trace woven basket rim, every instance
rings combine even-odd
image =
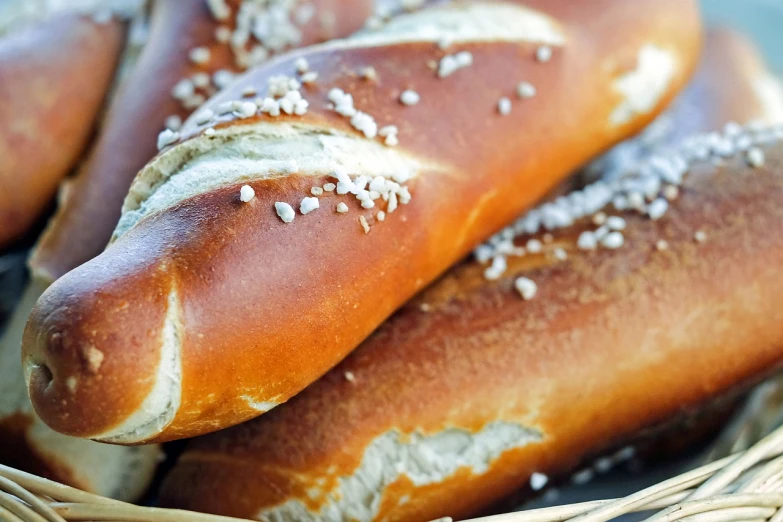
[[[758,521],[783,522],[783,495],[780,491],[783,484],[783,427],[779,427],[748,449],[694,469],[624,497],[549,507],[473,519],[472,522],[604,522],[629,513],[651,511],[646,522],[711,522]],[[178,510],[139,506],[99,496],[5,466],[0,465],[0,521],[23,522],[63,522],[75,520],[161,522],[236,522],[242,519]]]

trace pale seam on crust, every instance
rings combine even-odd
[[[391,149],[378,142],[328,128],[284,122],[279,123],[260,121],[252,124],[219,129],[212,137],[198,136],[184,142],[160,155],[143,169],[134,181],[124,203],[122,215],[114,234],[113,240],[123,235],[144,217],[171,207],[184,200],[225,186],[257,180],[288,176],[287,164],[292,160],[296,161],[299,175],[327,175],[337,169],[353,174],[390,177],[405,171],[413,179],[426,163],[397,149]],[[442,170],[438,165],[426,165],[429,170]]]
[[[291,520],[307,522],[342,522],[346,520],[373,520],[380,507],[385,489],[401,477],[406,475],[416,487],[443,482],[463,468],[471,468],[473,473],[479,475],[488,471],[492,462],[507,451],[519,448],[542,441],[543,435],[539,430],[510,421],[492,421],[476,434],[460,428],[449,428],[430,436],[414,433],[405,437],[395,430],[389,431],[373,440],[366,449],[360,465],[352,475],[339,478],[335,490],[324,492],[316,488],[307,493],[314,498],[319,498],[324,493],[328,499],[319,512],[313,512],[299,499],[292,499],[274,507],[263,509],[256,515],[257,519],[269,522],[281,522]]]
[[[635,69],[617,78],[613,85],[614,89],[623,96],[622,100],[610,115],[610,123],[616,126],[628,123],[635,115],[648,113],[654,109],[668,90],[669,85],[675,74],[677,67],[675,55],[667,50],[663,49],[651,44],[646,44],[638,51],[637,65]]]
[[[90,437],[97,441],[124,444],[144,441],[160,433],[174,418],[180,406],[182,377],[181,357],[182,341],[181,337],[183,328],[181,306],[176,289],[169,291],[167,310],[161,334],[160,351],[161,355],[155,382],[151,391],[136,411],[128,417],[119,425],[103,433]]]
[[[240,399],[244,400],[249,407],[254,410],[258,412],[265,413],[271,410],[282,403],[275,401],[257,401],[251,397],[247,395],[242,395]]]
[[[395,18],[377,30],[360,32],[350,38],[324,45],[328,48],[334,47],[341,48],[349,47],[389,45],[408,42],[463,43],[488,41],[526,42],[558,46],[566,44],[565,33],[560,25],[548,15],[520,5],[487,2],[485,3],[456,3],[427,9]]]
[[[764,73],[757,76],[753,82],[753,88],[762,106],[762,110],[764,114],[763,121],[770,124],[776,124],[783,123],[783,86],[777,78],[767,73]]]

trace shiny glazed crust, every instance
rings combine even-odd
[[[191,118],[180,131],[178,143],[165,149],[138,176],[125,203],[124,220],[140,214],[105,253],[61,278],[42,296],[28,323],[24,344],[26,370],[34,406],[45,422],[60,432],[119,443],[167,440],[211,431],[245,421],[288,399],[337,363],[398,307],[486,237],[531,204],[592,155],[645,126],[683,86],[694,68],[700,45],[699,18],[693,3],[679,0],[601,1],[601,5],[544,0],[522,3],[540,12],[567,42],[554,46],[551,61],[540,57],[541,43],[505,39],[451,44],[443,51],[435,41],[385,44],[341,42],[303,51],[255,70],[208,103],[217,115],[225,102],[240,99],[249,86],[264,94],[270,76],[294,74],[296,60],[305,58],[319,79],[301,88],[311,107],[304,116],[238,118],[230,113],[205,126]],[[297,207],[313,186],[328,183],[335,164],[356,167],[351,176],[413,166],[408,185],[413,198],[381,223],[376,209],[364,210],[355,200],[327,192],[320,199],[320,210],[285,224],[275,214],[275,202],[287,202]],[[357,108],[373,116],[379,125],[398,125],[400,146],[394,148],[360,136],[348,120],[328,108],[327,95],[334,87],[352,94]],[[650,47],[655,58],[664,53],[671,73],[652,100],[628,99],[617,83],[651,71],[642,57]],[[214,182],[218,176],[224,183],[144,214],[165,199],[161,194],[197,172]],[[539,94],[518,104],[508,116],[498,114],[498,101],[524,79],[536,85]],[[448,53],[472,52],[472,66],[442,79],[430,68]],[[232,147],[251,147],[250,159],[277,166],[257,173],[240,172]],[[272,148],[286,161],[301,145],[313,156],[294,155],[303,172],[283,174],[281,162],[264,155]],[[415,89],[422,101],[411,107],[398,102],[404,89]],[[255,198],[244,205],[238,198],[244,183],[255,189]],[[374,66],[375,78],[368,81],[357,71]],[[338,201],[348,201],[349,213],[334,214]],[[97,350],[103,362],[98,369],[87,363]],[[199,170],[202,161],[217,161],[216,167]],[[356,217],[366,219],[367,234]],[[525,19],[531,13],[514,6]]]

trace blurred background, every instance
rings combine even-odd
[[[707,19],[711,25],[727,26],[735,28],[751,36],[765,54],[770,66],[776,74],[783,75],[783,0],[701,0],[701,5]]]

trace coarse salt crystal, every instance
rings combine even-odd
[[[542,252],[543,246],[540,240],[536,239],[531,239],[527,241],[525,248],[528,252],[532,254],[536,254]]]
[[[277,214],[284,223],[289,223],[293,221],[295,217],[295,212],[292,206],[285,202],[275,202],[275,209]]]
[[[309,69],[309,64],[306,58],[302,57],[300,57],[295,61],[294,65],[298,73],[302,74],[306,73]]]
[[[746,155],[747,161],[750,166],[754,168],[759,168],[765,165],[765,157],[764,153],[760,148],[756,147],[752,147],[747,151]]]
[[[203,64],[207,63],[210,59],[211,55],[209,48],[205,47],[197,47],[189,50],[189,57],[192,62],[198,64]]]
[[[243,185],[240,190],[240,201],[244,202],[248,202],[252,200],[255,196],[255,192],[253,188],[248,185]]]
[[[547,46],[540,46],[536,51],[536,60],[542,63],[545,63],[551,60],[553,53],[552,48]]]
[[[534,472],[530,478],[530,486],[533,491],[538,491],[542,489],[548,482],[548,476],[542,473]]]
[[[654,221],[659,219],[667,212],[669,205],[667,200],[663,198],[658,198],[650,204],[647,210],[648,216]]]
[[[510,114],[512,110],[512,104],[510,99],[506,97],[501,97],[498,102],[498,111],[501,115],[505,116]]]
[[[609,249],[617,249],[623,246],[624,242],[624,236],[619,232],[611,232],[604,237],[601,241],[601,244],[605,247]]]
[[[537,94],[537,90],[535,86],[529,82],[524,81],[517,84],[517,94],[519,98],[524,99],[532,98]]]
[[[314,71],[310,71],[303,74],[300,79],[303,84],[311,84],[316,82],[318,78],[318,73]]]
[[[189,79],[181,79],[172,89],[172,96],[176,99],[180,100],[184,100],[191,97],[195,94],[195,86],[193,82]]]
[[[306,197],[301,200],[300,206],[300,211],[304,216],[314,210],[319,208],[319,200],[315,197]]]
[[[406,90],[401,93],[400,97],[400,101],[403,105],[410,106],[418,104],[420,100],[420,95],[416,92],[412,90]]]
[[[528,278],[524,277],[520,277],[515,280],[514,284],[515,288],[524,300],[530,300],[534,298],[537,292],[537,286],[535,282]],[[531,486],[532,484],[532,476],[531,478]],[[544,485],[546,482],[544,480]],[[540,486],[543,487],[543,484]]]
[[[182,120],[180,116],[176,115],[171,115],[166,118],[165,123],[165,127],[173,131],[177,131],[181,128],[182,124]]]
[[[158,136],[157,142],[157,146],[158,150],[161,150],[167,146],[172,144],[176,142],[179,138],[179,134],[171,129],[164,129]]]
[[[233,112],[236,116],[242,119],[250,118],[255,115],[258,108],[256,104],[249,101],[244,101],[246,102],[241,102],[235,105]]]
[[[359,220],[360,224],[363,229],[365,234],[368,234],[370,231],[370,227],[365,217],[363,215],[359,217]]]
[[[583,231],[580,235],[577,241],[577,247],[582,250],[594,250],[598,246],[598,241],[594,233],[590,231]]]

